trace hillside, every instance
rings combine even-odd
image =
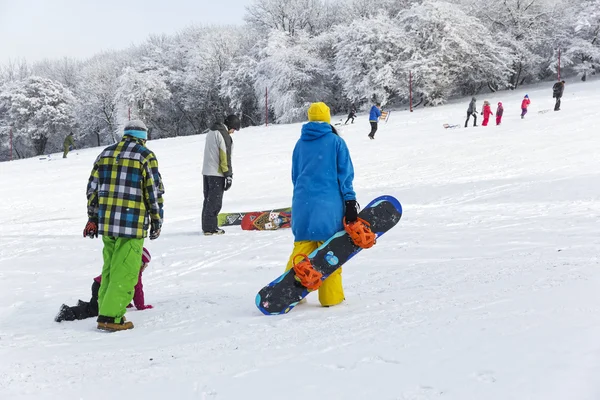
[[[551,84],[527,88],[532,103],[525,121],[519,117],[523,91],[499,93],[486,97],[492,104],[505,103],[503,125],[462,129],[469,98],[436,108],[392,112],[388,123],[382,123],[374,141],[368,140],[368,118],[363,112],[353,125],[342,126],[341,133],[350,148],[356,172],[354,184],[361,205],[381,194],[391,194],[403,202],[404,214],[400,224],[344,268],[345,303],[334,308],[319,308],[315,294],[286,316],[264,317],[253,304],[256,292],[282,272],[293,245],[292,231],[247,232],[231,226],[222,237],[201,236],[203,135],[148,142],[157,155],[165,185],[165,222],[160,239],[145,243],[154,258],[144,276],[145,299],[155,309],[128,312],[127,317],[135,323],[135,330],[113,334],[98,333],[94,319],[58,324],[52,320],[61,305],[89,299],[92,279],[100,273],[102,241],[81,238],[86,218],[85,186],[99,148],[74,151],[64,160],[60,154],[0,164],[0,399],[100,399],[113,398],[168,399],[394,399],[413,400],[600,399],[600,311],[599,227],[600,203],[597,121],[600,116],[600,81],[567,85],[561,112],[538,112],[552,109]],[[301,124],[247,128],[235,134],[234,185],[225,195],[223,211],[241,211],[290,206],[291,200],[291,155]],[[442,129],[442,123],[460,124],[458,129]],[[478,110],[485,99],[478,95]]]

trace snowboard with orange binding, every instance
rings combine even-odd
[[[338,232],[309,255],[298,255],[293,261],[294,267],[260,290],[255,299],[255,304],[264,315],[278,315],[288,313],[304,298],[311,292],[317,290],[325,279],[362,250],[370,248],[376,244],[377,239],[391,229],[400,221],[402,214],[402,207],[399,201],[393,197],[388,195],[378,197],[369,203],[358,215],[358,220],[348,225],[344,220],[344,230]]]

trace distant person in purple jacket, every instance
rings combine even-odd
[[[55,322],[81,320],[92,317],[98,316],[98,292],[100,287],[102,276],[100,275],[93,279],[92,289],[92,296],[89,302],[79,300],[77,306],[70,307],[64,304],[61,307],[59,312],[55,318]],[[148,265],[151,259],[149,251],[143,247],[142,256],[142,263],[137,283],[135,286],[133,300],[135,307],[139,310],[149,309],[154,307],[151,305],[146,305],[145,303],[142,279],[142,274]],[[134,307],[130,303],[127,308]]]

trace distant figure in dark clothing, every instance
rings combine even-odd
[[[71,131],[65,138],[63,144],[63,158],[67,158],[67,156],[69,152],[74,146],[74,141],[73,134]]]
[[[351,120],[352,125],[356,116],[356,111],[353,107],[349,112],[348,117],[345,123],[346,125],[351,118],[352,122]]]
[[[467,118],[465,124],[465,129],[468,125],[468,123],[471,116],[473,116],[474,120],[474,122],[473,126],[476,127],[477,125],[477,117],[476,102],[476,98],[472,96],[472,99],[469,105],[467,112]]]
[[[554,84],[553,89],[553,98],[556,98],[556,102],[555,106],[554,111],[559,111],[560,109],[561,103],[561,99],[563,95],[564,92],[565,82],[563,79],[561,82],[558,82]]]

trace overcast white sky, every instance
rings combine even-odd
[[[65,56],[80,58],[85,58],[103,50],[120,49],[142,42],[149,34],[173,33],[193,23],[208,24],[242,24],[245,11],[245,6],[251,4],[252,0],[43,0],[0,0],[0,64],[4,64],[10,59],[26,58],[29,62],[48,58],[61,58]]]

